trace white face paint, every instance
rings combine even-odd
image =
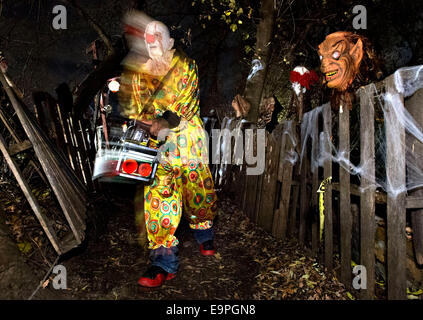
[[[160,58],[164,56],[166,52],[172,49],[174,43],[174,39],[170,38],[169,30],[164,24],[158,21],[154,21],[149,23],[146,27],[145,32],[145,41],[148,52],[151,59],[156,59]]]

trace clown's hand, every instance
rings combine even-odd
[[[154,119],[150,128],[150,134],[158,138],[158,140],[162,141],[166,140],[166,138],[169,134],[170,130],[168,121],[162,118],[158,118],[160,119]]]

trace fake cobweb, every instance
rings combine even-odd
[[[350,142],[349,159],[346,150],[338,149],[336,132],[338,127],[337,114],[332,119],[332,138],[327,134],[328,130],[321,119],[324,108],[330,108],[329,104],[322,105],[305,114],[301,126],[302,147],[299,158],[300,164],[304,159],[305,152],[310,152],[311,168],[313,172],[323,165],[325,161],[330,160],[349,172],[353,179],[360,179],[364,176],[370,183],[370,187],[380,188],[392,196],[418,188],[423,186],[423,155],[415,151],[417,145],[423,142],[423,123],[419,124],[407,110],[407,100],[423,87],[423,65],[398,69],[393,76],[392,86],[394,90],[384,90],[380,92],[373,83],[358,90],[365,90],[360,99],[367,99],[366,103],[374,105],[375,119],[375,172],[369,172],[367,163],[360,159],[360,106],[355,104],[350,112]],[[386,175],[387,157],[388,146],[396,162],[400,164],[405,161],[406,173],[406,180],[401,182]],[[405,139],[400,139],[401,133],[405,128]],[[326,143],[330,145],[329,151],[323,147]],[[387,146],[387,137],[390,142]],[[319,138],[319,144],[315,140]]]

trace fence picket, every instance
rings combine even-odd
[[[367,289],[361,291],[361,297],[368,300],[373,298],[374,294],[375,272],[375,259],[374,255],[375,239],[375,182],[368,179],[368,177],[375,177],[375,159],[374,116],[374,110],[373,99],[367,95],[365,89],[361,89],[359,93],[360,97],[360,142],[361,164],[364,171],[361,177],[360,212],[360,237],[361,235],[360,243],[361,247],[360,249],[361,265],[365,266],[367,273]]]
[[[274,219],[274,213],[277,179],[274,178],[278,173],[279,164],[280,142],[272,134],[268,134],[267,138],[266,157],[265,162],[266,164],[265,171],[262,176],[262,183],[260,192],[261,196],[259,202],[259,208],[258,225],[270,232],[272,232],[272,226]]]
[[[390,103],[384,103],[387,110],[385,114],[385,130],[387,151],[386,160],[386,171],[387,179],[393,185],[390,185],[387,194],[387,271],[388,277],[387,281],[388,299],[406,299],[406,271],[405,267],[406,255],[406,239],[405,235],[406,221],[405,192],[405,132],[404,127],[396,117],[395,113],[392,109],[394,106]],[[403,104],[403,98],[395,89],[394,77],[390,75],[385,81],[385,90],[393,96],[399,95],[399,99]]]
[[[324,260],[326,268],[331,272],[333,268],[333,228],[332,205],[332,184],[328,184],[326,187],[326,190],[324,194],[324,213],[325,217],[324,224],[324,236],[325,234],[324,243],[324,253],[325,255]],[[332,116],[331,107],[328,103],[323,109],[324,132],[325,136],[324,143],[323,147],[326,154],[331,154],[331,147],[329,141],[332,135]],[[332,176],[332,160],[328,157],[326,157],[324,163],[324,179]]]
[[[341,244],[341,274],[340,279],[348,289],[351,284],[351,248],[352,226],[350,190],[350,175],[348,171],[340,165],[339,171],[340,191],[340,228],[341,236],[340,234]],[[350,129],[349,108],[346,106],[340,106],[339,111],[339,151],[343,156],[344,167],[348,165],[350,150]]]

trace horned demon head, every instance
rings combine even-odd
[[[345,91],[352,83],[359,72],[361,62],[363,58],[363,42],[360,36],[357,35],[350,32],[339,31],[328,35],[324,41],[319,45],[318,50],[321,62],[321,71],[324,77],[324,81],[328,87],[341,91]]]

